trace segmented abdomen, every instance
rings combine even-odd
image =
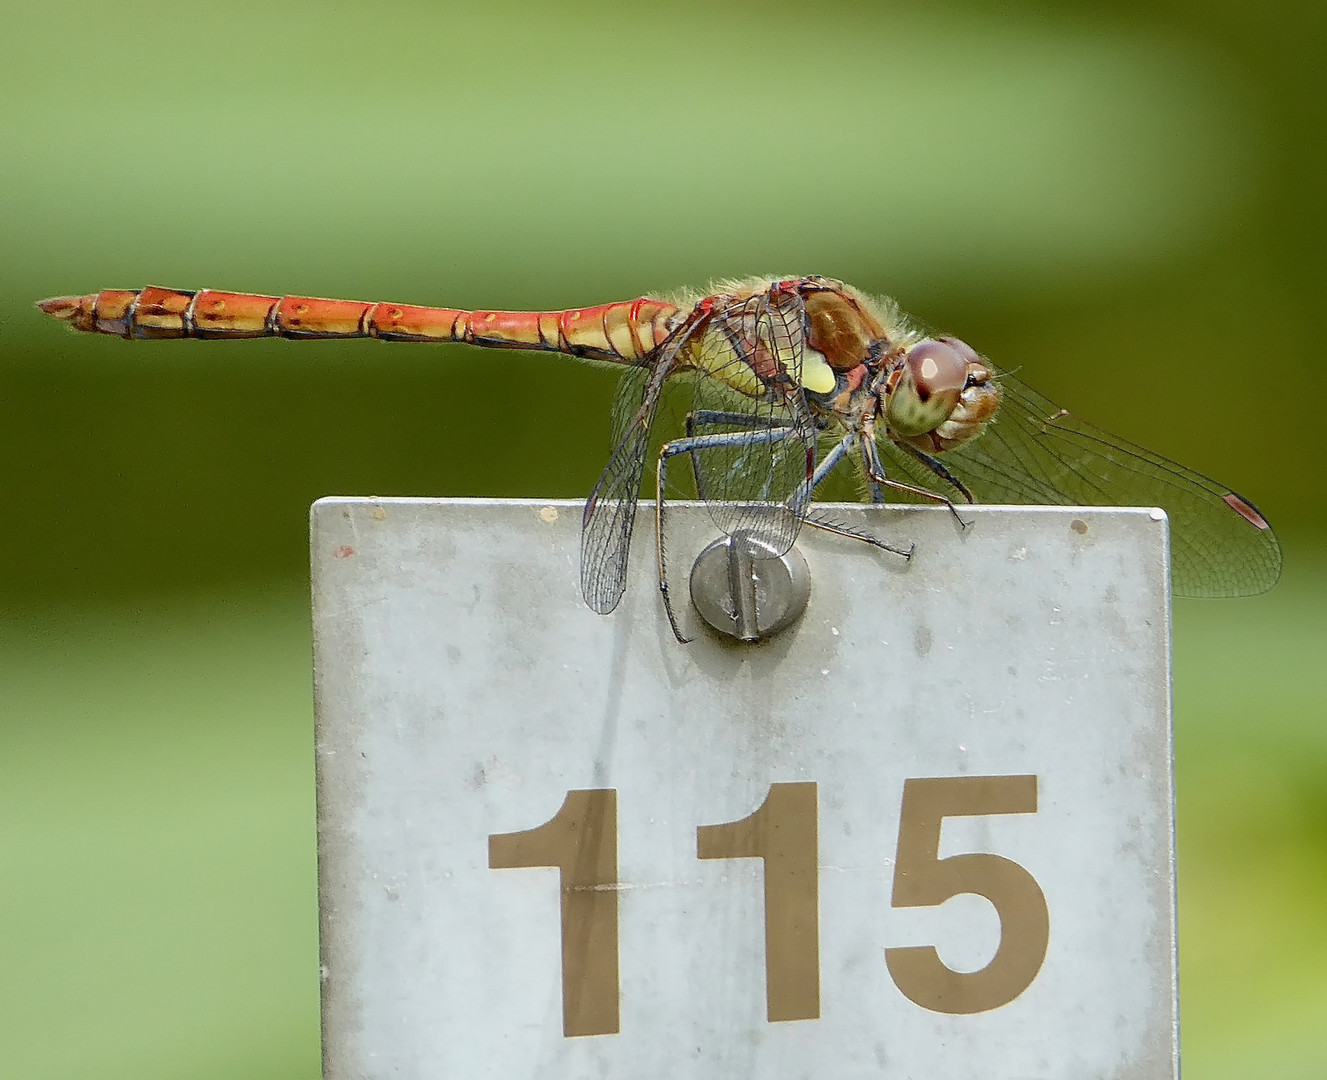
[[[677,306],[645,297],[586,308],[539,312],[479,311],[291,296],[282,297],[203,290],[192,292],[152,286],[139,290],[107,290],[83,296],[56,297],[38,305],[51,316],[69,321],[78,330],[135,339],[186,338],[219,339],[276,336],[292,338],[374,337],[392,341],[462,342],[481,346],[549,351],[618,363],[640,363],[669,336],[679,313]]]

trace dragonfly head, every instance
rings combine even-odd
[[[949,449],[976,436],[995,413],[999,402],[999,392],[987,367],[972,348],[957,338],[940,337],[916,342],[904,356],[887,381],[884,413],[890,432],[923,450],[934,453]]]

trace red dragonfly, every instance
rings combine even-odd
[[[581,583],[585,602],[598,613],[612,612],[623,595],[629,547],[650,435],[668,380],[689,380],[693,396],[683,435],[663,445],[656,467],[656,534],[660,588],[673,632],[684,641],[670,601],[663,554],[665,476],[669,460],[685,454],[714,523],[728,535],[746,537],[772,555],[788,551],[804,522],[910,557],[905,551],[818,515],[810,500],[819,483],[845,459],[856,463],[872,501],[883,502],[887,490],[952,506],[954,501],[1031,504],[1160,506],[1171,515],[1173,586],[1183,596],[1249,595],[1271,588],[1279,576],[1282,555],[1273,531],[1250,501],[1204,476],[1083,422],[981,357],[957,337],[924,334],[889,300],[876,300],[835,279],[809,277],[728,282],[669,300],[644,297],[587,308],[541,312],[477,311],[380,303],[150,287],[44,300],[40,309],[80,330],[129,338],[374,337],[392,341],[442,342],[554,352],[625,367],[614,405],[614,450],[586,505],[583,517]]]

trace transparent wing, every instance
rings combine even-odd
[[[939,456],[938,460],[969,488],[977,502],[1025,504],[1159,506],[1170,516],[1173,586],[1175,593],[1188,596],[1254,595],[1271,587],[1280,574],[1281,554],[1275,535],[1253,505],[1221,484],[1142,447],[1081,421],[1009,374],[996,372],[1002,399],[994,420],[979,437]],[[917,483],[952,496],[954,492],[923,464],[882,437],[878,442],[896,467]]]
[[[612,432],[613,451],[585,506],[581,544],[581,586],[584,599],[591,609],[604,615],[615,609],[624,592],[631,537],[649,438],[659,404],[663,383],[676,356],[677,345],[670,345],[655,366],[630,367],[620,378],[613,403]]]
[[[786,551],[797,537],[810,495],[809,478],[816,462],[816,433],[800,382],[804,348],[803,307],[800,295],[790,290],[769,290],[714,311],[691,346],[689,365],[695,367],[692,421],[687,432],[705,444],[688,455],[699,493],[716,525],[728,534],[744,531],[780,552]]]

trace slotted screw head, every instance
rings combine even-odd
[[[743,641],[758,641],[786,628],[801,615],[809,599],[810,575],[805,559],[794,547],[780,555],[769,544],[740,533],[715,540],[698,555],[690,574],[690,587],[693,604],[704,619],[717,630]]]

